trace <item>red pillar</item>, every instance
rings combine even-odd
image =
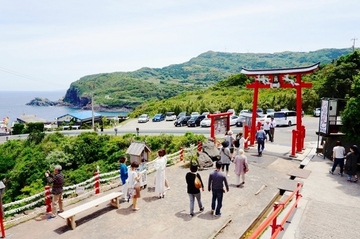
[[[2,200],[2,196],[0,193],[0,227],[2,235],[2,238],[5,238],[5,231],[3,217],[4,217],[3,213]]]
[[[50,186],[45,186],[45,199],[46,211],[47,213],[52,212],[52,208],[51,201],[52,203],[51,197]]]
[[[302,127],[302,149],[305,149],[305,144],[304,146],[305,139],[306,129],[304,125]]]
[[[296,150],[296,146],[297,132],[296,130],[292,130],[292,140],[291,155],[289,156],[294,157],[296,157],[296,153],[295,155]]]
[[[254,93],[253,98],[253,105],[251,129],[250,141],[250,145],[254,145],[255,140],[256,128],[256,122],[257,108],[258,102],[259,82],[257,81],[255,81]]]
[[[249,129],[248,125],[245,125],[244,128],[244,137],[245,139],[249,136],[250,132],[249,134]],[[250,141],[246,140],[244,144],[244,149],[247,149],[248,147],[248,142]]]
[[[296,77],[296,81],[298,84],[296,87],[296,111],[297,115],[296,116],[297,120],[296,129],[298,133],[297,138],[297,144],[296,146],[297,152],[301,152],[303,148],[302,145],[302,140],[301,138],[303,137],[302,132],[302,91],[301,74],[297,74]]]
[[[95,190],[95,194],[99,194],[100,192],[100,183],[99,176],[99,172],[95,172],[94,174],[95,180],[94,178],[95,182],[94,184]]]

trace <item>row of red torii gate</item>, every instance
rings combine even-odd
[[[306,74],[310,74],[319,68],[319,62],[310,66],[293,68],[272,69],[252,70],[242,68],[241,74],[242,73],[250,77],[254,77],[255,78],[254,82],[247,84],[245,88],[254,89],[251,125],[250,129],[246,125],[244,128],[244,135],[250,135],[250,146],[254,145],[257,128],[256,121],[256,113],[257,115],[259,89],[286,88],[292,88],[296,90],[296,113],[297,121],[296,128],[292,133],[292,147],[290,156],[294,157],[304,149],[305,127],[302,122],[302,88],[312,88],[312,83],[302,81],[302,76]],[[227,113],[211,114],[207,115],[211,120],[211,137],[216,143],[216,137],[230,130],[230,118],[231,112],[225,112]]]

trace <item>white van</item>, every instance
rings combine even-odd
[[[278,112],[274,112],[274,119],[277,126],[284,125],[292,126],[293,125],[297,124],[297,122],[296,111],[282,111]]]
[[[173,112],[167,112],[166,115],[165,120],[168,121],[173,121],[177,119],[177,117],[175,113]]]

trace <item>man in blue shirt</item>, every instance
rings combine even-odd
[[[265,140],[267,140],[267,138],[265,132],[263,128],[263,125],[262,127],[261,125],[260,130],[258,130],[255,136],[256,138],[256,140],[258,144],[258,156],[262,156],[262,153],[264,149],[265,145]]]
[[[221,211],[222,204],[223,194],[225,191],[223,188],[224,184],[226,188],[227,193],[229,190],[229,188],[226,176],[224,173],[220,172],[221,167],[221,163],[217,161],[216,164],[216,170],[212,172],[209,176],[208,185],[208,189],[209,193],[212,189],[212,195],[211,212],[214,213],[215,210],[215,215],[216,216],[220,216],[221,214],[220,209]],[[215,207],[216,201],[217,201],[216,211]]]
[[[125,163],[126,159],[126,157],[125,156],[121,156],[119,160],[120,162],[119,170],[120,174],[120,178],[122,183],[122,194],[123,192],[122,198],[128,200],[129,200],[127,193],[128,190],[127,189],[128,170],[128,168]]]

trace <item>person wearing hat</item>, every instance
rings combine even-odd
[[[48,184],[52,184],[52,190],[51,188],[52,198],[52,213],[49,218],[53,218],[56,217],[57,213],[57,207],[59,204],[59,211],[60,213],[64,211],[63,208],[63,197],[62,192],[63,194],[64,177],[62,173],[61,174],[62,169],[61,165],[56,165],[54,168],[54,174],[51,174],[48,170],[45,174]]]
[[[226,175],[229,176],[229,166],[232,160],[230,151],[229,146],[229,142],[227,141],[223,141],[222,143],[222,147],[220,151],[220,163],[221,161],[222,172],[224,172],[224,168],[226,171]]]
[[[350,151],[346,156],[345,170],[347,175],[347,181],[352,182],[356,182],[358,181],[357,172],[357,163],[359,159],[359,150],[357,146],[355,145],[354,145],[350,147]]]

